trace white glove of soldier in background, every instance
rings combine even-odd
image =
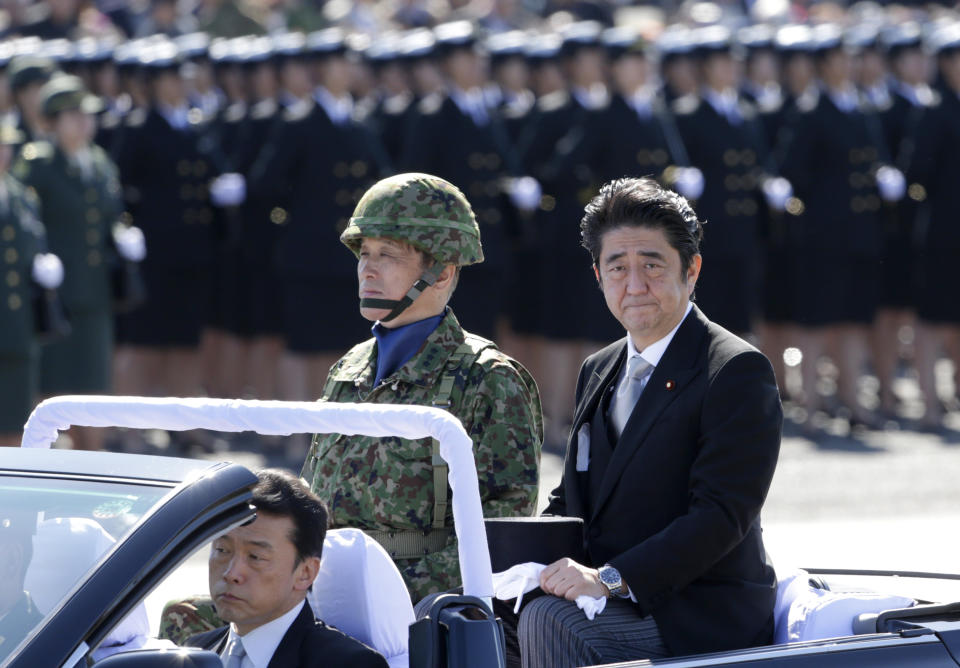
[[[515,207],[523,211],[535,211],[539,206],[542,194],[542,189],[537,180],[529,176],[511,179],[508,183],[507,190],[510,198]]]
[[[877,170],[876,175],[876,181],[881,196],[884,201],[891,202],[895,202],[899,201],[904,197],[906,190],[906,181],[902,172],[898,169],[892,166],[884,165]]]
[[[236,173],[225,173],[214,179],[210,186],[210,191],[211,201],[214,205],[219,207],[236,206],[244,202],[246,195],[246,187],[243,175]]]
[[[674,174],[673,187],[680,195],[689,200],[696,200],[702,195],[705,184],[704,176],[701,170],[695,167],[676,167]]]
[[[762,185],[762,189],[767,203],[770,208],[776,211],[784,211],[788,200],[793,196],[792,184],[786,179],[782,177],[773,177],[765,180]]]
[[[144,234],[140,228],[133,226],[116,225],[113,229],[113,237],[115,245],[120,256],[127,261],[138,262],[142,261],[146,255],[146,246]]]
[[[64,269],[61,261],[58,256],[52,253],[39,253],[34,256],[32,267],[32,277],[34,281],[44,289],[57,289],[62,283],[64,275]]]

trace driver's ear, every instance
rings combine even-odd
[[[296,569],[296,574],[294,588],[303,591],[307,591],[313,583],[319,571],[320,563],[320,558],[312,556],[302,560]]]

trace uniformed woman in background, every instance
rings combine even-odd
[[[0,128],[0,260],[3,277],[0,287],[0,312],[3,325],[0,329],[0,446],[19,446],[22,433],[22,428],[37,399],[39,391],[39,349],[36,335],[32,295],[35,289],[32,278],[33,266],[45,247],[44,229],[37,216],[35,200],[21,184],[8,174],[15,146],[22,142],[24,135],[13,126],[3,124]]]
[[[109,392],[113,341],[113,321],[110,270],[116,252],[109,238],[112,226],[121,213],[121,195],[116,168],[102,149],[92,143],[95,126],[93,116],[99,109],[99,100],[87,92],[77,77],[57,74],[41,90],[42,111],[50,131],[50,139],[25,144],[13,174],[35,192],[39,201],[40,215],[47,232],[49,249],[63,259],[64,281],[60,294],[71,325],[71,333],[65,338],[42,348],[40,369],[40,391],[43,396],[66,394],[103,394]],[[69,433],[76,449],[100,449],[102,440],[99,430],[76,427]]]
[[[960,247],[960,227],[956,224],[960,207],[960,107],[960,23],[937,30],[930,39],[931,50],[936,54],[938,96],[935,103],[924,110],[913,158],[907,170],[911,198],[924,203],[928,220],[920,245],[917,263],[920,284],[917,299],[919,322],[917,358],[920,385],[925,401],[925,412],[919,427],[937,433],[943,430],[944,406],[936,393],[935,365],[942,351],[953,363],[955,374],[960,367],[960,304],[953,293],[956,276],[955,263]]]

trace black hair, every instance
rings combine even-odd
[[[662,229],[669,243],[680,255],[682,276],[686,274],[694,256],[700,254],[700,245],[703,234],[703,225],[685,198],[661,186],[652,177],[616,179],[602,186],[599,193],[587,205],[580,225],[582,246],[589,252],[595,265],[599,263],[603,235],[609,230],[623,226],[635,226]]]
[[[290,518],[295,526],[290,538],[297,551],[297,565],[305,559],[314,556],[320,559],[328,521],[328,514],[324,502],[311,491],[303,481],[290,473],[279,469],[265,469],[258,473],[259,482],[252,489],[253,497],[251,503],[258,511],[271,515]]]

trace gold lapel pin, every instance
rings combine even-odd
[[[667,380],[665,386],[667,390],[673,390],[675,387],[675,381],[671,380]]]

